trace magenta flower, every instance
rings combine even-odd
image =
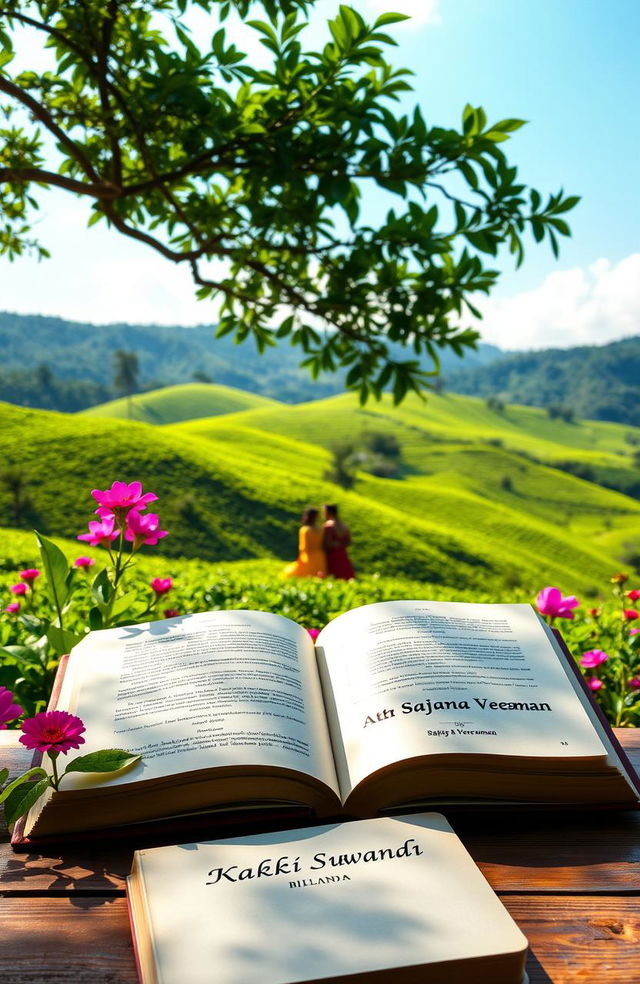
[[[145,514],[138,513],[137,511],[131,511],[127,516],[127,526],[125,534],[125,538],[134,544],[134,550],[145,544],[150,545],[156,545],[158,540],[168,535],[168,532],[159,529],[159,519],[158,515],[153,513]]]
[[[95,564],[95,559],[87,556],[79,556],[74,562],[74,566],[75,566],[81,569],[87,569]]]
[[[115,517],[104,517],[101,521],[88,521],[89,532],[77,536],[78,540],[87,542],[92,546],[102,545],[108,548],[113,540],[117,539],[119,533],[114,529],[115,525]]]
[[[31,583],[35,581],[40,575],[40,570],[33,568],[29,569],[26,569],[19,572],[19,576],[23,581]]]
[[[6,726],[7,722],[13,721],[23,713],[23,708],[14,702],[14,695],[6,688],[2,685],[0,688],[0,730],[6,730]]]
[[[159,597],[167,593],[171,590],[173,585],[171,577],[161,578],[156,577],[151,580],[150,585],[155,594]]]
[[[633,689],[640,689],[640,676],[635,676],[629,680],[627,685]]]
[[[629,630],[629,634],[632,635],[634,635],[640,633],[640,628],[634,627]]]
[[[171,618],[179,616],[181,614],[178,610],[174,609],[166,609],[162,612],[165,618]]]
[[[575,618],[572,610],[578,606],[579,602],[575,596],[569,596],[563,597],[559,589],[552,586],[548,586],[541,590],[536,599],[536,605],[539,612],[552,618],[558,617],[571,619]]]
[[[635,609],[626,609],[622,611],[622,616],[624,620],[630,621],[638,619],[640,616],[639,612]]]
[[[99,508],[94,511],[103,518],[115,514],[123,515],[133,509],[137,511],[143,510],[151,502],[157,500],[158,496],[153,493],[142,494],[142,485],[137,480],[129,484],[116,481],[109,490],[102,491],[95,489],[91,493],[99,504]]]
[[[67,712],[57,710],[48,712],[42,712],[23,721],[21,726],[23,734],[20,738],[20,742],[30,749],[36,749],[43,752],[66,754],[71,748],[78,748],[86,741],[82,736],[85,730],[83,723],[78,717]]]
[[[591,677],[587,679],[587,685],[591,690],[596,691],[600,689],[603,685],[603,681],[595,677]]]
[[[9,613],[14,614],[18,613],[20,610],[20,602],[12,602],[7,605],[4,610]]]
[[[307,631],[308,633],[311,637],[314,642],[315,642],[320,633],[320,630],[316,628],[308,628]]]
[[[626,592],[626,596],[632,601],[636,601],[640,599],[640,589],[634,589]]]
[[[594,649],[584,653],[580,660],[581,665],[586,668],[593,668],[603,663],[610,658],[606,652],[598,649]]]
[[[10,587],[10,592],[18,596],[25,596],[28,591],[28,587],[26,583],[19,583]]]

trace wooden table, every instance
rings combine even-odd
[[[583,812],[570,814],[476,813],[450,819],[483,873],[530,941],[528,969],[531,984],[610,984],[640,983],[640,812]],[[131,861],[131,849],[110,844],[104,849],[77,846],[51,856],[13,854],[4,834],[0,848],[0,977],[1,984],[136,984],[137,979],[127,916],[124,885]],[[28,767],[30,755],[6,733],[0,751],[0,764],[15,773]],[[617,734],[636,768],[640,772],[640,731],[620,730]]]

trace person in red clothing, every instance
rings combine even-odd
[[[339,518],[337,505],[327,503],[324,507],[324,527],[323,544],[327,559],[328,574],[336,578],[349,580],[355,577],[355,572],[348,555],[347,548],[351,542],[351,535],[348,526]]]

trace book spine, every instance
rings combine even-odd
[[[142,974],[142,970],[139,950],[137,942],[133,916],[131,899],[129,887],[129,881],[127,878],[126,883],[126,893],[127,909],[130,927],[132,943],[136,967],[137,976],[139,984],[144,984]]]

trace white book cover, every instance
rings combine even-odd
[[[142,964],[147,958],[156,969],[154,979],[165,984],[250,984],[292,984],[304,981],[320,981],[454,961],[464,961],[504,954],[519,955],[517,982],[523,971],[527,942],[443,816],[432,813],[415,816],[360,821],[137,852],[137,872],[152,944],[145,959],[138,932],[141,907],[130,884],[134,927]]]

